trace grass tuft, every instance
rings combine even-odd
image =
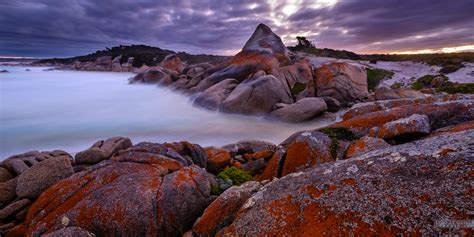
[[[394,72],[386,70],[376,68],[372,69],[371,68],[367,68],[367,78],[368,88],[370,91],[374,91],[376,87],[382,80],[386,79],[390,79],[394,74]]]

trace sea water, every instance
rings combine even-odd
[[[8,73],[0,73],[0,161],[11,155],[34,150],[42,151],[60,149],[74,153],[90,147],[95,141],[115,136],[125,136],[131,138],[134,144],[142,141],[157,142],[189,141],[204,146],[220,146],[244,139],[255,139],[268,141],[277,144],[296,131],[319,128],[333,122],[327,119],[318,119],[308,123],[294,124],[271,122],[260,117],[218,113],[193,106],[188,96],[166,88],[149,85],[128,84],[128,79],[134,75],[130,73],[70,71],[52,70],[42,67],[24,67],[0,66],[0,70],[8,70]]]

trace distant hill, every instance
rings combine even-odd
[[[203,54],[194,55],[183,52],[179,52],[177,53],[173,51],[145,45],[133,45],[127,46],[122,45],[97,51],[87,55],[68,58],[56,58],[40,60],[35,63],[42,64],[53,63],[70,64],[76,61],[86,62],[95,61],[98,57],[109,56],[113,58],[122,55],[119,62],[123,63],[127,62],[130,57],[134,57],[133,63],[133,67],[140,67],[144,64],[148,66],[155,66],[165,58],[168,54],[177,54],[181,59],[189,64],[204,62],[220,61],[226,58],[225,56],[209,55]]]

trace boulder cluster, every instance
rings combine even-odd
[[[434,95],[425,98],[378,101],[359,105],[344,113],[342,121],[320,129],[297,132],[278,145],[262,141],[245,140],[221,147],[203,147],[188,142],[154,143],[145,142],[134,144],[126,137],[116,137],[96,142],[89,148],[76,154],[74,158],[64,151],[39,152],[35,151],[9,157],[0,163],[0,235],[5,236],[254,236],[286,235],[291,236],[364,235],[471,235],[473,228],[469,223],[472,217],[472,166],[474,162],[474,97],[466,95]]]
[[[300,122],[309,120],[327,111],[334,112],[345,106],[365,100],[368,94],[367,85],[367,76],[365,68],[347,63],[337,62],[315,67],[305,58],[290,52],[278,36],[266,25],[260,24],[239,53],[232,57],[216,65],[205,63],[186,65],[181,61],[177,55],[168,55],[159,66],[148,68],[131,79],[131,83],[153,83],[172,88],[192,95],[195,105],[211,110],[218,110],[222,112],[263,115],[270,119],[275,119],[287,122]]]

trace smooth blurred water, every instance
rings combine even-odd
[[[98,140],[114,136],[129,136],[134,144],[143,141],[159,142],[187,140],[205,146],[212,145],[219,146],[245,139],[257,139],[269,141],[278,144],[294,132],[299,130],[312,129],[329,124],[328,120],[319,120],[303,124],[287,124],[267,121],[257,117],[217,113],[194,107],[187,97],[171,90],[150,85],[129,85],[127,79],[131,77],[131,73],[61,71],[44,71],[45,68],[35,67],[18,67],[0,67],[0,71],[8,69],[9,73],[0,73],[0,160],[10,155],[21,153],[31,150],[43,150],[62,149],[68,152],[74,153],[87,148]]]

